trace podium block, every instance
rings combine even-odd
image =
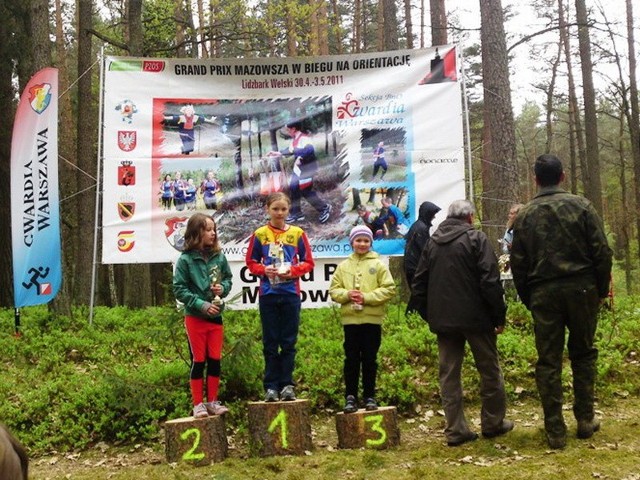
[[[338,437],[338,447],[346,449],[362,448],[383,449],[400,445],[400,433],[398,425],[396,407],[380,407],[374,411],[368,411],[361,409],[354,413],[345,414],[341,412],[336,415],[336,429]]]
[[[310,412],[310,404],[308,400],[300,399],[294,401],[264,402],[248,402],[248,419],[250,434],[250,444],[252,453],[262,457],[280,455],[302,455],[313,448],[311,435]]]
[[[166,444],[165,446],[167,462],[183,462],[198,466],[203,466],[222,461],[227,457],[228,449],[224,416],[211,416],[196,420],[193,416],[168,421],[164,424]]]

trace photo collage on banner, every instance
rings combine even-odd
[[[263,204],[269,192],[284,191],[292,198],[291,223],[301,226],[309,237],[315,259],[322,261],[349,255],[348,233],[355,224],[367,224],[374,232],[374,249],[383,255],[401,255],[409,226],[415,221],[419,204],[427,199],[445,208],[451,201],[464,197],[463,123],[455,46],[370,54],[301,58],[255,59],[142,59],[108,56],[105,61],[104,112],[103,214],[102,263],[174,262],[183,246],[185,225],[192,212],[208,212],[216,219],[225,256],[232,262],[243,262],[250,234],[267,220]],[[304,153],[296,158],[291,151],[304,147]]]

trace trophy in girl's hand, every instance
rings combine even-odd
[[[279,242],[278,247],[277,253],[278,261],[278,273],[281,274],[286,274],[289,272],[290,268],[290,264],[288,264],[285,260],[284,250],[283,246],[281,242]]]
[[[360,291],[361,285],[361,280],[362,274],[363,273],[359,272],[355,275],[354,282],[354,290]],[[354,302],[350,304],[353,311],[354,310],[358,311],[363,310],[363,305]]]
[[[221,274],[220,269],[218,265],[215,265],[211,267],[209,276],[212,289],[214,285],[219,284]],[[212,301],[213,305],[219,306],[223,305],[223,301],[219,295],[215,294],[215,295]]]

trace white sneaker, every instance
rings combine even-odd
[[[208,417],[208,413],[207,408],[204,403],[200,403],[196,405],[195,405],[193,409],[193,417],[197,419],[200,418],[204,418]]]
[[[332,211],[332,205],[328,204],[327,205],[322,211],[319,216],[319,222],[323,224],[323,223],[327,222],[329,218]]]
[[[222,415],[228,412],[228,408],[222,405],[220,401],[211,401],[213,402],[208,402],[204,404],[209,415]]]

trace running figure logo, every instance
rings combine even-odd
[[[48,282],[41,283],[41,279],[45,279],[49,274],[51,270],[47,267],[40,267],[36,268],[32,268],[27,272],[31,275],[29,283],[22,282],[23,287],[29,290],[33,286],[35,286],[39,295],[50,295],[52,292],[52,288],[50,283]]]

